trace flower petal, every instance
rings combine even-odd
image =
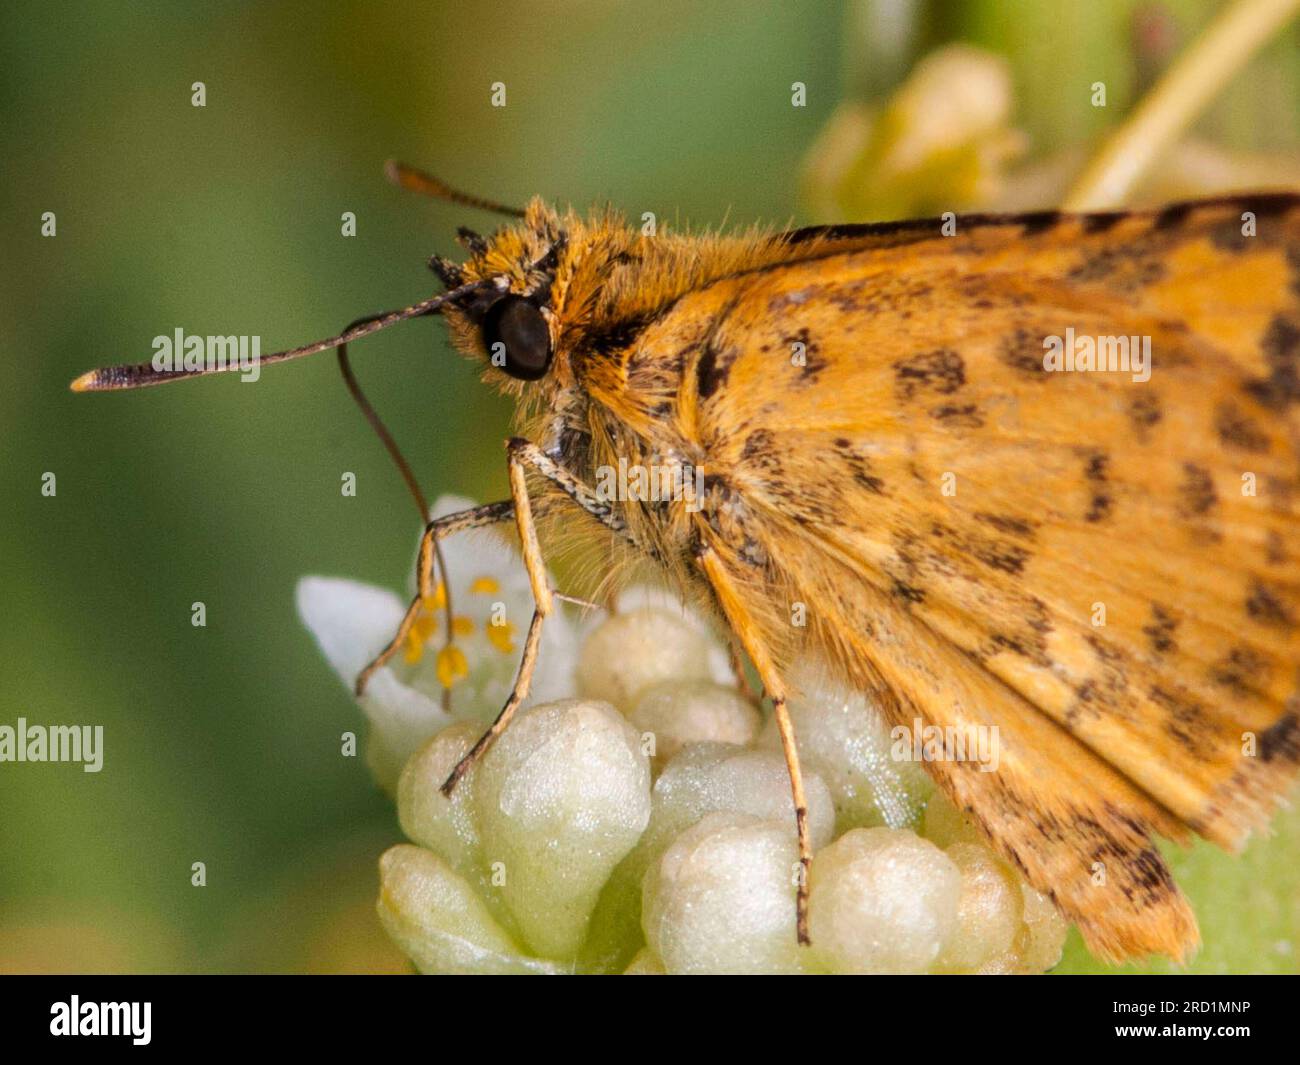
[[[346,579],[309,576],[299,580],[296,591],[296,603],[299,616],[312,633],[329,664],[348,686],[354,684],[357,675],[384,647],[396,632],[404,613],[404,606],[396,594],[389,590]]]
[[[307,577],[299,581],[296,592],[298,613],[316,640],[328,662],[350,691],[358,674],[389,641],[399,625],[405,608],[393,592],[343,578]],[[372,727],[365,757],[380,786],[391,789],[405,760],[426,739],[452,720],[429,696],[400,682],[387,667],[373,675],[360,705]]]

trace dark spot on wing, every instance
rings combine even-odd
[[[1086,641],[1099,659],[1104,663],[1111,665],[1115,665],[1123,661],[1124,655],[1120,650],[1112,646],[1099,636],[1095,634],[1090,634],[1086,637]]]
[[[1019,215],[1017,219],[1021,226],[1023,236],[1033,236],[1046,231],[1054,227],[1062,221],[1063,217],[1062,212],[1055,210],[1046,210]]]
[[[1280,314],[1271,320],[1260,342],[1270,368],[1269,378],[1252,380],[1246,384],[1246,391],[1265,405],[1273,409],[1281,409],[1300,400],[1300,380],[1297,376],[1297,361],[1300,357],[1300,328],[1294,320]]]
[[[1244,223],[1239,217],[1226,219],[1212,226],[1208,231],[1209,239],[1213,246],[1222,251],[1237,253],[1244,251],[1249,245],[1252,239],[1243,232]]]
[[[1020,574],[1031,553],[1024,548],[1006,541],[959,534],[954,528],[939,522],[933,522],[929,534],[936,539],[946,541],[957,551],[977,560],[990,568],[1013,574]]]
[[[962,405],[943,405],[930,409],[930,416],[948,426],[964,428],[981,428],[984,424],[983,417],[974,403]]]
[[[1181,226],[1195,209],[1197,205],[1192,202],[1184,202],[1169,205],[1161,210],[1155,217],[1153,224],[1155,229],[1160,230],[1174,228]]]
[[[1213,509],[1218,500],[1210,474],[1203,467],[1190,463],[1183,463],[1184,478],[1179,490],[1179,513],[1185,517],[1196,517],[1203,516]]]
[[[1269,359],[1292,364],[1297,356],[1297,349],[1300,345],[1300,327],[1294,321],[1279,314],[1272,319],[1261,342],[1261,346]]]
[[[1291,711],[1287,713],[1273,725],[1259,734],[1258,755],[1265,763],[1278,759],[1291,763],[1300,762],[1300,723],[1295,712]]]
[[[1129,901],[1141,907],[1159,907],[1178,891],[1172,876],[1156,848],[1149,842],[1150,827],[1107,801],[1103,806],[1106,825],[1099,824],[1093,817],[1074,815],[1071,826],[1086,839],[1096,840],[1089,854],[1093,861],[1102,863],[1112,874],[1114,883]],[[1130,834],[1129,838],[1120,837],[1113,828],[1107,827],[1112,824],[1126,828]]]
[[[999,651],[1006,651],[1023,658],[1030,658],[1028,649],[1022,640],[1014,635],[1003,633],[997,633],[992,636],[991,641],[995,653]]]
[[[758,429],[751,433],[746,439],[742,449],[741,457],[745,460],[751,460],[771,453],[774,449],[774,434],[768,429]]]
[[[1268,436],[1245,414],[1233,403],[1226,401],[1217,406],[1215,417],[1215,427],[1221,441],[1227,446],[1251,453],[1267,452],[1269,448]]]
[[[1151,619],[1142,630],[1149,640],[1153,651],[1158,654],[1165,654],[1176,649],[1174,636],[1178,623],[1164,606],[1153,602],[1151,606]]]
[[[1052,375],[1047,372],[1044,366],[1044,336],[1027,328],[1018,328],[1002,339],[999,348],[999,357],[1004,364],[1017,371],[1045,380]]]
[[[1085,457],[1084,477],[1092,485],[1091,496],[1088,508],[1084,515],[1084,520],[1090,523],[1098,523],[1110,515],[1113,507],[1113,498],[1105,487],[1107,483],[1107,474],[1109,463],[1109,455],[1104,452],[1097,451],[1089,454]]]
[[[986,647],[981,650],[986,656],[993,656],[1004,651],[1010,652],[1042,668],[1051,668],[1052,662],[1047,650],[1046,635],[1053,629],[1044,606],[1039,599],[1030,599],[1031,614],[1025,619],[1025,626],[1017,631],[1004,631],[993,634]]]
[[[1248,647],[1235,646],[1209,667],[1209,677],[1214,684],[1230,690],[1237,694],[1243,694],[1252,686],[1260,688],[1265,686],[1268,670],[1268,661],[1262,656]]]
[[[702,354],[696,366],[697,386],[697,393],[700,399],[706,399],[713,395],[726,381],[729,375],[730,365],[726,362],[719,366],[719,353],[716,347],[710,346]]]
[[[606,326],[588,335],[585,345],[587,352],[600,358],[606,358],[624,350],[632,345],[654,318],[647,315],[617,322]]]
[[[1282,535],[1275,528],[1268,531],[1266,550],[1266,561],[1271,565],[1280,565],[1289,560]]]
[[[901,400],[910,400],[919,392],[947,395],[957,391],[965,382],[964,362],[959,354],[951,349],[943,348],[910,356],[894,363],[896,396]]]
[[[1032,596],[1029,601],[1030,608],[1028,613],[1027,622],[1030,628],[1042,638],[1053,631],[1054,627],[1048,609],[1041,599]],[[1045,650],[1046,641],[1042,640],[1042,645]]]
[[[1166,269],[1158,259],[1152,257],[1148,250],[1140,245],[1136,247],[1126,245],[1118,247],[1110,246],[1086,251],[1081,259],[1067,274],[1069,279],[1080,284],[1104,282],[1120,291],[1128,292],[1159,282],[1166,274]]]
[[[978,559],[992,568],[1011,574],[1018,574],[1022,572],[1026,561],[1029,557],[1029,552],[1022,547],[1002,541],[993,541],[985,545],[977,546],[975,554]]]
[[[1134,884],[1141,892],[1144,900],[1152,906],[1159,904],[1177,891],[1173,878],[1158,852],[1152,847],[1148,846],[1133,854],[1126,849],[1116,856],[1119,861],[1128,863],[1127,868],[1132,873]],[[1131,895],[1131,889],[1124,887],[1125,896]]]
[[[1141,391],[1130,403],[1128,409],[1128,415],[1139,438],[1144,439],[1150,428],[1159,422],[1162,417],[1160,402],[1156,394],[1148,391]]]
[[[1295,623],[1290,612],[1275,591],[1260,582],[1256,581],[1251,588],[1245,603],[1247,613],[1252,619],[1261,624],[1279,628],[1293,628]]]
[[[1086,252],[1078,263],[1068,271],[1067,278],[1077,283],[1091,283],[1103,280],[1113,275],[1120,260],[1121,250],[1109,247],[1104,247]]]
[[[924,602],[925,593],[920,589],[899,579],[894,579],[892,594],[907,603],[911,604]]]
[[[740,301],[740,294],[732,297],[709,324],[708,330],[701,343],[702,350],[696,366],[696,389],[699,400],[706,400],[726,383],[732,364],[739,354],[736,349],[721,343],[720,334]]]
[[[878,495],[884,495],[884,481],[874,472],[870,457],[854,446],[851,440],[842,437],[836,439],[833,444],[836,454],[846,463],[855,483]]]
[[[1032,539],[1034,531],[1033,526],[1027,521],[1015,517],[979,512],[974,515],[975,519],[991,526],[1001,532],[1027,539]]]
[[[1097,713],[1090,705],[1097,694],[1097,685],[1094,679],[1086,679],[1074,689],[1074,698],[1066,711],[1066,727],[1074,728],[1087,711],[1091,717]]]
[[[1167,715],[1163,723],[1166,733],[1175,739],[1183,748],[1199,757],[1209,753],[1204,748],[1205,742],[1210,733],[1204,708],[1197,702],[1181,693],[1172,693],[1157,684],[1151,688],[1149,693],[1151,700],[1163,709]]]
[[[1096,634],[1090,634],[1085,637],[1097,660],[1095,670],[1086,680],[1088,706],[1080,708],[1094,714],[1103,710],[1118,717],[1126,717],[1128,705],[1126,698],[1129,686],[1124,653],[1108,644]]]
[[[1092,213],[1082,216],[1082,226],[1084,233],[1092,234],[1106,232],[1130,215],[1126,211]]]
[[[793,365],[800,371],[801,382],[813,383],[821,372],[829,365],[829,361],[822,355],[820,345],[813,340],[807,328],[802,328],[792,335],[782,337],[781,343],[784,349],[788,353]],[[800,354],[795,345],[802,345],[801,362],[794,362],[795,357]]]
[[[1109,516],[1113,507],[1113,500],[1106,492],[1095,492],[1090,500],[1088,508],[1084,515],[1084,520],[1089,523],[1099,523]]]

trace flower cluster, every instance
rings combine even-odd
[[[869,703],[806,663],[792,680],[802,695],[791,704],[805,775],[815,856],[809,884],[812,947],[798,947],[794,930],[797,854],[789,786],[775,726],[737,685],[724,652],[706,628],[666,597],[642,591],[624,597],[616,614],[582,624],[549,620],[533,699],[448,799],[438,789],[506,697],[517,657],[508,639],[486,630],[515,624],[531,610],[526,577],[503,543],[481,534],[450,540],[446,554],[451,574],[455,645],[464,657],[449,661],[439,603],[433,603],[406,660],[378,673],[362,704],[371,723],[369,758],[378,780],[395,791],[400,822],[411,843],[393,847],[381,858],[380,918],[394,940],[424,972],[819,973],[1042,972],[1059,960],[1066,927],[1052,906],[981,842],[972,826],[938,794],[916,765],[892,759],[888,732]],[[349,582],[307,578],[299,589],[300,612],[345,682],[390,637],[403,609],[396,597]]]

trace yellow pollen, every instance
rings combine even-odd
[[[510,621],[505,621],[500,624],[490,624],[486,626],[486,633],[493,646],[503,653],[512,653],[515,648],[513,638],[515,631],[515,626]]]
[[[407,634],[404,660],[409,664],[418,663],[422,658],[425,646],[438,630],[439,620],[437,612],[446,605],[445,587],[440,582],[433,595],[421,598],[421,611],[412,624]],[[453,633],[464,634],[459,632],[453,621]]]
[[[470,618],[463,616],[454,616],[452,624],[453,637],[465,637],[471,635],[474,630],[474,626],[473,622]]]
[[[419,662],[423,655],[425,645],[414,625],[407,635],[405,643],[404,660],[407,664],[413,665]]]
[[[436,670],[439,681],[446,688],[450,688],[458,681],[468,674],[468,665],[464,653],[457,647],[452,644],[441,649],[438,654]]]
[[[470,592],[476,594],[493,595],[498,593],[500,589],[499,583],[495,578],[488,576],[482,576],[475,579],[470,586]]]

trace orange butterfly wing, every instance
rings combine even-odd
[[[787,607],[806,602],[813,640],[856,684],[876,689],[894,722],[998,729],[1002,761],[994,774],[954,761],[930,766],[946,792],[980,822],[998,848],[1075,920],[1094,949],[1110,958],[1154,951],[1180,955],[1196,940],[1194,920],[1149,839],[1191,830],[1237,847],[1294,777],[1300,746],[1294,697],[1300,652],[1300,528],[1296,513],[1300,336],[1300,212],[1293,196],[1174,207],[1160,213],[966,222],[949,238],[923,223],[785,239],[799,260],[748,271],[687,296],[642,339],[702,320],[712,323],[685,368],[675,410],[679,429],[734,501],[735,529],[708,532],[736,583],[749,587],[768,643],[787,659],[799,647]],[[1044,337],[1150,337],[1153,364],[1149,382],[1121,373],[1043,371]],[[1243,211],[1252,213],[1257,235],[1243,236]]]

